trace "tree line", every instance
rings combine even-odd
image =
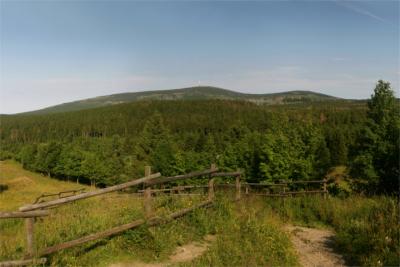
[[[307,180],[323,178],[331,167],[345,165],[349,167],[351,176],[365,181],[365,191],[375,193],[382,192],[393,193],[398,186],[399,165],[399,135],[400,127],[398,102],[388,82],[379,81],[367,106],[343,101],[321,104],[311,103],[287,106],[268,106],[239,101],[215,100],[145,101],[80,111],[54,114],[31,115],[27,114],[2,116],[0,130],[0,155],[2,159],[13,158],[21,162],[25,168],[60,179],[72,180],[104,186],[115,184],[140,176],[145,165],[152,165],[154,170],[166,175],[174,175],[209,167],[211,162],[216,162],[221,169],[229,171],[239,168],[244,170],[246,179],[251,182],[275,182],[281,180]]]

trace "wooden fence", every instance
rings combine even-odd
[[[225,177],[227,176],[236,177],[235,184],[219,183],[213,184],[213,188],[231,188],[235,189],[235,200],[240,200],[243,194],[241,189],[244,189],[244,195],[247,196],[252,195],[270,197],[290,197],[298,195],[321,194],[326,198],[328,194],[327,187],[328,182],[326,179],[322,180],[298,181],[282,181],[278,183],[241,183],[241,173],[239,172],[219,173],[215,173],[211,174],[211,177]],[[146,197],[160,193],[168,193],[171,195],[183,196],[190,195],[200,195],[197,193],[184,193],[189,190],[202,188],[205,189],[209,188],[209,184],[205,185],[186,185],[174,186],[169,188],[153,189],[148,189],[148,191],[142,190],[137,191],[140,193],[147,194]],[[289,191],[289,187],[298,184],[309,184],[318,185],[319,187],[311,190]],[[272,192],[271,188],[278,188],[279,192]],[[267,192],[260,192],[260,189],[265,191]]]
[[[46,258],[38,258],[34,257],[35,252],[34,247],[34,219],[37,217],[49,216],[50,212],[46,210],[41,210],[39,211],[17,212],[0,212],[0,219],[19,218],[24,218],[25,220],[27,239],[27,250],[25,255],[25,259],[21,260],[11,261],[0,262],[0,267],[20,266],[34,264],[43,264],[46,262]]]
[[[13,218],[26,218],[27,240],[27,251],[24,259],[15,261],[0,262],[0,267],[11,266],[17,266],[41,263],[45,262],[47,258],[39,258],[61,250],[77,246],[87,242],[115,235],[127,230],[135,228],[146,223],[149,226],[153,226],[171,221],[201,207],[208,207],[214,202],[214,182],[213,178],[218,170],[213,163],[210,169],[206,170],[182,175],[167,177],[161,177],[160,173],[151,174],[150,166],[146,166],[144,177],[121,184],[93,191],[78,194],[72,191],[66,192],[74,194],[69,196],[63,196],[59,193],[42,195],[41,197],[54,196],[58,195],[58,199],[37,203],[40,198],[36,199],[35,203],[20,207],[18,212],[14,212],[0,213],[0,219]],[[117,191],[130,187],[142,184],[146,187],[143,194],[143,204],[145,219],[139,219],[132,222],[118,226],[73,240],[39,250],[35,249],[34,238],[34,217],[48,216],[51,212],[47,209],[79,200]],[[208,178],[208,199],[197,204],[189,208],[182,209],[171,214],[164,219],[154,216],[151,203],[152,193],[152,186],[166,183],[205,176]],[[226,176],[230,173],[220,173],[219,176]]]
[[[323,194],[324,198],[326,199],[328,193],[327,188],[327,181],[325,178],[324,180],[296,181],[283,181],[279,183],[265,183],[261,184],[257,183],[243,183],[242,185],[245,189],[246,195],[250,194],[255,195],[271,197],[285,197],[298,195],[317,194]],[[287,191],[290,185],[295,185],[298,184],[319,184],[321,188],[319,189],[308,190],[296,191]],[[253,193],[250,191],[254,188],[261,188],[268,189],[268,192],[262,193]],[[270,192],[272,187],[276,187],[280,189],[279,192]]]
[[[271,184],[241,183],[242,172],[238,171],[234,172],[219,172],[215,164],[212,164],[210,169],[181,175],[166,177],[161,177],[160,173],[151,174],[151,166],[145,166],[145,173],[144,177],[121,184],[88,192],[83,192],[79,194],[75,191],[62,192],[55,194],[49,194],[40,196],[34,203],[20,207],[18,212],[14,212],[0,213],[0,219],[13,218],[25,218],[26,222],[27,244],[27,251],[24,259],[17,261],[0,262],[0,267],[11,266],[17,266],[42,263],[46,263],[46,258],[43,257],[61,250],[73,247],[102,238],[113,236],[129,229],[133,229],[145,224],[149,226],[153,226],[171,221],[184,215],[198,208],[211,206],[214,200],[216,187],[222,187],[235,188],[235,201],[241,200],[243,187],[245,190],[245,196],[250,194],[275,197],[276,196],[282,197],[303,194],[323,193],[326,199],[327,191],[326,180],[314,181],[296,181]],[[143,195],[143,201],[144,219],[138,219],[129,223],[117,226],[112,228],[39,250],[35,249],[34,238],[34,222],[36,217],[48,216],[51,212],[47,209],[79,200],[117,191],[139,185],[143,185],[143,189],[138,191]],[[188,194],[182,193],[186,190],[191,190],[196,188],[203,188],[207,193],[207,200],[201,202],[189,208],[186,208],[175,212],[163,219],[155,216],[155,211],[153,210],[152,199],[155,194],[167,192],[180,196]],[[208,181],[206,185],[187,185],[175,186],[168,188],[153,188],[153,186],[165,184],[198,177],[206,177]],[[323,184],[323,190],[301,191],[285,191],[289,184],[301,184],[300,183]],[[272,194],[270,193],[257,193],[249,192],[256,188],[266,188],[268,187],[277,187],[281,188],[280,192]],[[214,178],[217,177],[235,177],[235,184],[216,184]],[[39,202],[39,198],[58,195],[58,199],[43,202]],[[64,193],[73,194],[68,196],[63,196]]]

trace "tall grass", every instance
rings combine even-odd
[[[283,200],[267,200],[268,204],[280,215],[282,219],[291,221],[298,224],[315,227],[315,226],[330,227],[334,228],[336,232],[336,241],[338,248],[352,265],[373,266],[399,266],[400,262],[399,219],[399,204],[397,199],[391,197],[383,196],[369,198],[358,196],[353,196],[346,198],[339,198],[331,197],[325,200],[318,196],[314,197],[310,196],[301,198],[291,198]]]
[[[215,206],[208,209],[198,209],[179,219],[156,227],[143,226],[113,237],[95,241],[50,255],[49,260],[51,266],[104,266],[118,262],[157,262],[166,260],[176,247],[195,240],[200,240],[207,234],[216,235],[216,240],[205,254],[192,262],[180,265],[187,266],[269,266],[273,265],[288,266],[297,265],[297,260],[288,236],[281,229],[282,223],[287,221],[298,224],[315,227],[329,227],[335,229],[338,248],[347,258],[350,264],[368,266],[398,266],[400,262],[399,219],[399,204],[397,199],[386,197],[367,198],[356,196],[342,199],[331,197],[325,200],[319,196],[298,198],[276,199],[248,198],[236,203],[230,202],[226,193],[217,193]],[[43,248],[138,219],[143,217],[142,200],[129,194],[121,193],[113,193],[62,206],[51,210],[51,216],[37,219],[35,225],[36,232],[35,239],[38,248]],[[14,210],[23,204],[31,203],[37,196],[45,192],[52,192],[83,187],[80,185],[59,181],[26,171],[13,161],[0,162],[0,181],[10,184],[9,189],[0,194],[0,210]],[[24,255],[26,239],[23,220],[0,220],[0,260],[21,259]],[[158,216],[162,217],[182,208],[188,207],[202,200],[202,196],[197,197],[169,196],[165,195],[154,199],[152,204]]]
[[[113,237],[91,242],[80,246],[55,253],[49,257],[50,266],[104,266],[117,262],[157,262],[167,260],[177,246],[201,239],[208,234],[216,235],[216,240],[205,255],[186,265],[195,266],[234,266],[297,265],[296,257],[288,237],[280,228],[279,223],[270,216],[257,214],[255,210],[248,210],[238,207],[221,196],[211,209],[198,209],[179,219],[166,224],[150,228],[145,225],[141,227],[127,231],[120,235]],[[38,247],[42,248],[70,240],[101,230],[142,217],[141,207],[132,205],[125,197],[121,196],[129,205],[117,208],[115,204],[103,197],[100,202],[82,201],[53,210],[49,218],[41,219],[35,225],[37,230],[36,241]],[[25,249],[25,238],[22,221],[8,221],[2,220],[0,224],[1,233],[0,244],[1,248],[0,260],[18,259],[23,257]],[[158,215],[162,216],[178,209],[189,206],[191,202],[198,201],[174,197],[172,201],[166,200],[171,197],[162,197],[153,204],[163,207]],[[108,207],[107,212],[102,211],[99,205]]]
[[[288,237],[280,228],[279,221],[275,220],[270,208],[267,214],[248,207],[257,203],[232,203],[223,195],[217,194],[217,200],[214,207],[198,209],[177,220],[155,227],[142,226],[112,237],[90,242],[77,247],[64,250],[50,255],[48,261],[51,266],[107,266],[113,263],[158,262],[167,260],[176,247],[193,241],[200,240],[207,234],[216,235],[216,240],[207,253],[188,265],[209,266],[286,265],[296,265],[297,261]],[[37,219],[35,223],[35,244],[40,249],[77,238],[144,217],[141,198],[124,193],[113,193],[71,203],[52,209],[50,216]],[[57,183],[60,183],[60,188],[75,188],[80,185],[53,180],[21,169],[19,165],[13,162],[1,162],[0,167],[4,181],[27,181],[30,185],[21,187],[12,186],[9,190],[2,193],[0,207],[5,210],[15,210],[19,205],[30,203],[41,193],[58,191]],[[19,219],[0,220],[0,261],[23,258],[26,247],[24,221]],[[182,208],[188,207],[204,199],[204,196],[194,196],[190,197],[165,195],[153,199],[152,205],[157,215],[162,217]]]
[[[204,255],[190,263],[181,264],[181,266],[298,266],[297,259],[292,245],[289,238],[286,233],[282,231],[280,222],[272,213],[271,209],[265,209],[265,205],[260,206],[258,202],[252,199],[248,201],[245,200],[234,204],[222,196],[218,196],[219,201],[215,205],[212,227],[216,234],[217,240]],[[208,221],[209,215],[203,213],[204,221]]]
[[[93,199],[84,200],[59,207],[51,210],[51,216],[36,219],[35,226],[35,245],[40,249],[73,239],[102,230],[137,219],[143,216],[141,210],[141,204],[139,200],[129,196],[121,194],[116,194],[106,197],[100,197]],[[13,259],[23,258],[26,247],[24,221],[20,219],[15,219],[11,220],[0,220],[0,260]],[[61,256],[64,253],[56,253]]]

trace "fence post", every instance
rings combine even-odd
[[[208,200],[213,200],[214,198],[214,179],[210,179],[208,183]]]
[[[327,197],[327,179],[324,178],[323,188],[324,192],[324,199],[328,198]]]
[[[147,218],[151,217],[152,213],[151,200],[152,195],[151,191],[151,187],[147,187],[144,191],[143,195],[143,199],[144,213],[145,217]],[[145,166],[145,177],[146,177],[151,175],[151,166]]]
[[[35,217],[25,218],[26,229],[27,237],[27,249],[26,256],[24,256],[28,259],[33,257],[35,253],[34,244],[34,223]]]
[[[214,180],[215,179],[211,178],[211,174],[210,177],[210,178],[208,182],[208,200],[213,200],[215,195],[214,192]],[[211,170],[215,170],[216,169],[216,165],[213,163],[210,168]]]
[[[151,175],[151,166],[145,166],[145,176],[147,176]]]
[[[216,168],[216,164],[214,163],[212,163],[210,167],[211,170],[215,170]]]
[[[235,200],[238,201],[240,200],[241,196],[241,186],[240,182],[241,178],[241,175],[237,175],[239,176],[236,176],[236,195]],[[240,171],[239,168],[238,171]]]

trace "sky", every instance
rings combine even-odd
[[[114,93],[169,89],[200,85],[210,85],[247,93],[268,93],[295,90],[309,90],[345,98],[363,99],[369,98],[377,81],[381,79],[391,82],[393,89],[398,92],[400,75],[399,60],[399,1],[161,1],[22,1],[0,0],[0,113],[19,113],[76,100]]]

